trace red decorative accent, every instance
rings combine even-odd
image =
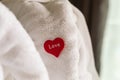
[[[56,38],[56,39],[52,41],[53,40],[48,40],[44,43],[44,47],[46,51],[50,54],[54,55],[55,57],[59,57],[60,54],[64,47],[64,43],[63,39],[59,38]]]

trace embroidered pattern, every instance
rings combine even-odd
[[[56,38],[56,39],[52,41],[53,40],[47,40],[44,44],[44,49],[50,54],[54,55],[55,57],[59,57],[60,54],[64,47],[64,40],[61,38]]]

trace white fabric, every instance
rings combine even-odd
[[[21,25],[17,20],[13,14],[3,5],[0,2],[0,80],[48,80],[48,75],[45,67],[31,39]]]
[[[45,3],[42,3],[35,1],[28,2],[16,0],[9,0],[5,1],[3,0],[4,4],[8,6],[14,13],[20,21],[24,26],[24,27],[32,38],[39,52],[42,57],[45,64],[47,68],[47,70],[49,74],[50,80],[99,80],[98,76],[96,72],[94,63],[92,50],[91,43],[89,35],[85,21],[83,16],[79,10],[77,9],[66,0],[56,0]],[[57,37],[61,37],[60,38],[64,39],[65,43],[65,47],[58,58],[56,58],[46,52],[43,46],[45,41],[48,40],[53,40]]]
[[[4,77],[3,73],[4,75],[3,70],[3,69],[1,65],[0,66],[0,80],[4,80],[3,75]]]

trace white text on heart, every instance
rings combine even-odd
[[[58,44],[50,45],[48,45],[49,49],[52,49],[60,47],[60,46],[59,42]]]

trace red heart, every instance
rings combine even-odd
[[[53,40],[48,40],[44,43],[44,47],[46,51],[50,54],[54,55],[55,57],[59,57],[60,54],[64,47],[64,43],[63,39],[59,38],[56,38],[56,39],[52,41]]]

